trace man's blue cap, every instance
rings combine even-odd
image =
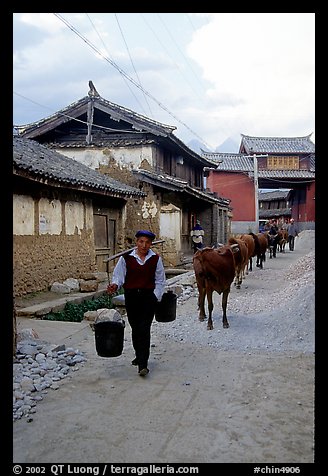
[[[139,230],[135,235],[136,238],[138,238],[142,236],[144,236],[151,239],[153,241],[155,239],[156,235],[153,233],[147,230]]]

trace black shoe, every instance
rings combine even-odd
[[[131,364],[135,366],[139,365],[138,364],[137,358],[136,358],[132,360]]]
[[[140,376],[144,377],[145,376],[149,373],[149,369],[148,368],[144,368],[140,370],[138,371],[140,372],[138,372]]]

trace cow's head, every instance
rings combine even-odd
[[[230,245],[230,246],[232,253],[237,253],[240,249],[238,244],[234,244]]]
[[[229,245],[225,245],[221,243],[218,243],[217,246],[218,251],[221,248],[225,246],[229,248],[233,252],[231,253],[235,253],[239,251],[240,250],[239,245],[238,243]]]

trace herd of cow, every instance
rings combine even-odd
[[[226,245],[220,244],[216,247],[206,247],[197,251],[193,257],[193,265],[199,294],[198,298],[199,318],[202,322],[206,319],[205,304],[205,297],[207,297],[208,309],[208,315],[207,330],[213,330],[212,314],[213,310],[213,292],[222,293],[223,327],[228,329],[229,325],[226,314],[227,303],[231,285],[234,281],[237,288],[240,288],[243,278],[248,271],[252,271],[253,260],[256,256],[256,266],[262,269],[266,256],[268,250],[270,258],[276,257],[277,250],[284,252],[288,237],[286,230],[280,230],[274,236],[267,232],[261,233],[251,233],[239,235],[235,237],[230,237]]]

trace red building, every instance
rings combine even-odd
[[[258,199],[258,189],[290,189],[289,204],[291,215],[299,225],[299,229],[315,229],[315,145],[310,139],[312,135],[291,138],[267,137],[250,137],[242,134],[242,138],[239,153],[219,153],[202,151],[202,156],[213,163],[213,168],[206,168],[206,185],[209,190],[231,200],[232,214],[231,229],[232,233],[243,233],[251,231],[258,231],[259,208]]]

